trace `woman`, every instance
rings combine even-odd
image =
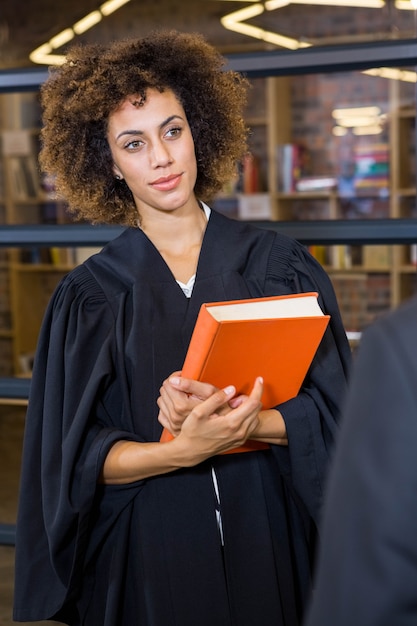
[[[328,456],[334,438],[350,353],[329,278],[303,247],[289,238],[227,219],[204,204],[231,178],[246,148],[246,131],[242,118],[247,82],[236,73],[223,71],[221,56],[199,36],[160,31],[141,40],[73,48],[63,66],[54,70],[42,90],[44,123],[41,165],[56,176],[58,188],[78,216],[94,222],[127,224],[122,235],[69,274],[58,287],[48,308],[39,340],[27,420],[17,533],[15,620],[56,619],[68,624],[147,626],[259,626],[299,624],[308,593],[317,522]],[[200,305],[204,302],[294,293],[318,290],[322,307],[332,320],[299,396],[277,407],[261,411],[262,380],[256,380],[248,397],[236,397],[234,387],[218,390],[209,384],[182,379],[180,371]],[[248,438],[271,443],[268,450],[230,455],[219,454],[245,442]],[[163,426],[176,436],[168,443],[158,443]]]

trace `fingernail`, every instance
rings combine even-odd
[[[227,395],[233,395],[235,392],[236,391],[234,386],[227,386],[227,387],[223,389],[224,393]]]
[[[180,383],[180,378],[176,376],[174,376],[169,379],[169,382],[174,385],[179,385]]]

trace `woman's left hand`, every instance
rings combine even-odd
[[[165,380],[160,389],[160,396],[157,401],[159,409],[158,420],[165,429],[169,430],[174,437],[179,434],[183,423],[195,406],[213,395],[218,389],[210,384],[192,380],[181,377],[181,372],[174,372],[169,378]],[[226,403],[217,413],[221,414],[230,411],[231,407]],[[239,402],[238,398],[233,398],[234,403]]]
[[[218,389],[213,385],[180,377],[182,372],[174,372],[169,378],[165,380],[160,390],[161,395],[157,401],[159,410],[158,421],[175,437],[180,433],[184,421],[196,406],[213,395]],[[257,426],[251,435],[252,439],[273,444],[287,446],[288,442],[285,423],[282,414],[276,409],[269,409],[260,412]],[[233,397],[215,412],[219,415],[224,415],[237,408],[248,398],[244,395],[238,395]]]

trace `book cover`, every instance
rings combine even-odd
[[[306,149],[303,145],[294,143],[277,145],[278,190],[284,193],[292,193],[296,191],[297,182],[305,172],[308,159],[308,155]]]
[[[243,193],[248,194],[257,193],[259,190],[259,164],[258,160],[255,155],[251,153],[247,153],[243,158],[242,164],[243,186]]]
[[[220,388],[233,384],[239,394],[249,394],[258,375],[264,378],[263,409],[271,408],[296,396],[306,375],[331,317],[323,313],[317,301],[318,294],[314,292],[307,293],[227,302],[206,303],[201,306],[182,370],[183,377],[210,383]],[[244,451],[268,446],[259,442],[247,442],[250,444],[232,451]],[[165,429],[160,441],[169,441],[173,436]]]

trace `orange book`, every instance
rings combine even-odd
[[[271,408],[296,396],[299,391],[331,317],[324,314],[319,305],[316,292],[202,304],[192,336],[182,370],[182,377],[210,383],[219,388],[234,384],[238,394],[249,394],[258,375],[264,378],[264,389],[262,399],[263,409]],[[235,449],[230,452],[247,451],[268,447],[266,443],[249,441],[243,446]],[[171,440],[172,436],[165,428],[161,437],[162,442]]]

